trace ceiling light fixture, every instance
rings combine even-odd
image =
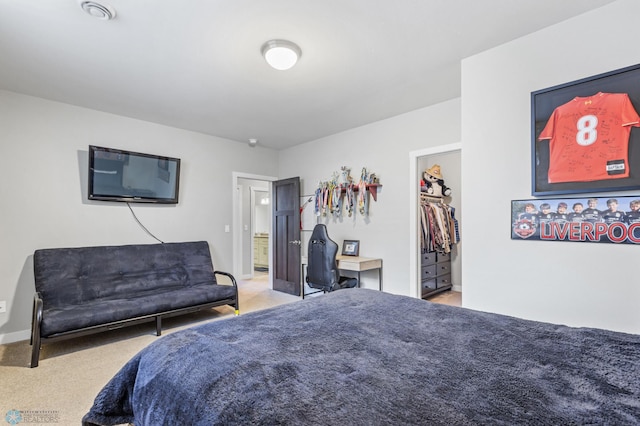
[[[115,18],[116,14],[115,10],[109,5],[104,5],[94,1],[81,1],[80,5],[85,12],[90,15],[96,18],[103,20],[110,20]]]
[[[300,47],[290,41],[284,40],[270,40],[263,45],[261,51],[267,63],[272,67],[278,70],[287,70],[293,67],[301,56],[302,53]]]

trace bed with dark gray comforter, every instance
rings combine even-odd
[[[82,423],[86,425],[111,425],[131,422],[137,425],[275,425],[368,425],[563,424],[640,424],[640,336],[596,329],[568,327],[436,304],[412,298],[363,289],[349,289],[176,332],[152,344],[131,359],[101,391]]]

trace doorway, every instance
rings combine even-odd
[[[244,233],[249,235],[249,241],[248,242],[251,247],[248,251],[244,248],[243,253],[243,260],[248,259],[247,265],[243,265],[243,269],[249,269],[253,278],[266,275],[269,270],[269,260],[268,255],[271,230],[271,206],[269,186],[269,182],[265,181],[252,181],[249,187],[250,193],[250,222],[249,231]],[[247,226],[243,224],[243,230]]]
[[[421,293],[420,265],[418,261],[420,254],[419,222],[418,211],[420,187],[418,183],[425,168],[435,163],[441,163],[443,176],[448,186],[452,187],[452,198],[451,205],[456,207],[456,218],[462,224],[461,199],[460,157],[462,146],[459,142],[454,144],[446,145],[410,152],[410,166],[409,181],[410,195],[409,199],[410,209],[410,248],[409,252],[410,268],[410,296],[419,298]],[[452,279],[454,291],[462,291],[462,277],[461,271],[462,247],[463,235],[456,247],[456,260],[452,259]],[[451,171],[447,175],[447,166]],[[447,179],[448,175],[452,179]]]
[[[270,217],[264,218],[265,211],[269,214],[269,205],[262,204],[261,200],[271,200],[271,182],[277,180],[277,177],[248,174],[239,172],[232,172],[233,195],[232,233],[233,261],[233,275],[241,279],[253,279],[255,269],[254,252],[255,234],[259,233],[261,238],[268,238],[271,233],[271,222]],[[260,263],[262,269],[270,270],[272,255],[267,243],[267,263]]]

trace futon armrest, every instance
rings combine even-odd
[[[221,271],[214,271],[214,274],[219,275],[227,276],[231,281],[233,285],[233,286],[237,287],[237,283],[233,275],[229,273]]]
[[[43,309],[43,300],[40,293],[36,292],[34,296],[32,316],[33,321],[32,322],[32,344],[33,342],[33,332],[37,329],[37,333],[39,336],[39,329],[42,321]]]
[[[235,296],[235,315],[238,316],[240,312],[239,309],[239,305],[238,288],[237,283],[233,275],[229,273],[221,271],[214,271],[214,275],[222,275],[227,277],[231,280],[232,284],[235,288],[236,295]]]
[[[32,356],[30,366],[32,368],[38,366],[41,341],[40,330],[42,321],[43,309],[43,301],[39,292],[36,292],[34,296],[32,319],[32,328],[31,332],[30,343],[32,346]]]

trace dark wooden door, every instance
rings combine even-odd
[[[299,176],[273,182],[272,191],[272,221],[273,284],[273,289],[297,296],[301,295],[301,251],[300,228],[300,183]]]

